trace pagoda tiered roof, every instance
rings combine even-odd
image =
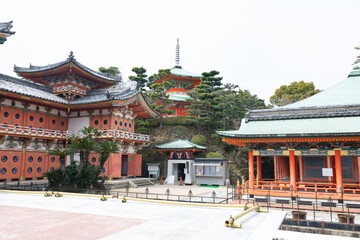
[[[349,74],[347,79],[319,93],[304,100],[284,106],[271,109],[253,110],[248,111],[242,122],[240,129],[236,131],[217,131],[219,135],[226,138],[244,139],[275,138],[293,138],[316,137],[360,137],[360,97],[359,93],[360,87],[360,71],[359,67],[355,66],[353,71]]]

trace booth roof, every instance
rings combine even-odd
[[[187,140],[182,139],[178,139],[164,144],[154,146],[158,149],[191,149],[206,150],[207,147],[201,146],[191,142]]]

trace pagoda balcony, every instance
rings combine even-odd
[[[0,127],[0,135],[4,135],[20,137],[29,137],[29,138],[33,137],[45,139],[64,139],[70,138],[76,136],[81,137],[85,136],[79,131],[69,131],[37,128],[33,127],[23,126],[10,125],[3,123]],[[114,139],[128,141],[150,142],[150,136],[148,135],[141,134],[124,131],[116,130],[97,130],[103,133],[100,139]]]

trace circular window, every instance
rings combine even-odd
[[[40,124],[41,123],[43,122],[43,118],[41,116],[39,119]]]
[[[13,158],[13,162],[18,162],[19,158],[18,156],[14,156]]]
[[[5,112],[3,113],[4,117],[8,117],[9,115],[9,113],[7,112]]]
[[[101,171],[103,173],[105,173],[106,169],[104,168],[102,168]]]
[[[95,120],[94,124],[97,125],[99,124],[99,121],[97,120]]]
[[[127,123],[124,123],[124,127],[127,127]]]
[[[104,125],[105,125],[109,122],[106,120],[103,121]]]
[[[28,167],[27,170],[28,173],[32,173],[33,169],[30,167]]]
[[[96,158],[94,157],[92,157],[91,162],[94,163],[96,162]]]
[[[115,119],[115,125],[119,124],[118,123],[117,119],[116,121]]]
[[[53,171],[54,169],[54,167],[52,167],[51,166],[50,171]]]
[[[33,162],[33,157],[31,155],[29,158],[28,156],[28,161],[31,162]]]
[[[16,113],[15,116],[16,119],[19,119],[20,118],[20,114],[18,113]]]
[[[8,126],[8,124],[7,123],[3,123],[2,126],[3,128],[7,128]]]
[[[4,156],[1,157],[1,160],[2,162],[6,162],[8,159],[8,157],[4,155]]]
[[[65,122],[63,121],[61,121],[61,126],[64,126],[65,124]]]
[[[40,167],[38,167],[37,170],[38,173],[41,173],[42,172],[42,168]]]
[[[15,174],[19,171],[18,170],[15,166],[12,170],[12,173]]]
[[[56,124],[56,121],[54,120],[52,120],[52,124]]]
[[[122,126],[122,122],[120,121],[119,125]]]
[[[129,125],[129,128],[131,128],[131,122]]]
[[[55,162],[55,157],[51,157],[50,161],[53,162]]]
[[[34,121],[34,117],[32,116],[29,117],[30,121]]]
[[[39,161],[37,162],[42,162],[43,159],[40,155],[37,160]]]
[[[5,174],[7,170],[5,170],[7,169],[3,167],[2,169],[1,167],[1,171],[0,169],[1,174]]]

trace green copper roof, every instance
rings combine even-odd
[[[161,145],[159,145],[154,146],[158,149],[193,149],[202,150],[206,150],[207,147],[201,146],[191,142],[187,140],[178,139]]]
[[[177,94],[169,93],[169,100],[175,101],[186,102],[186,99],[191,99],[191,97],[186,94]]]
[[[301,101],[291,104],[280,107],[281,108],[294,108],[305,107],[318,106],[316,107],[322,106],[345,105],[353,105],[360,104],[360,96],[359,92],[360,88],[360,71],[358,66],[355,66],[353,71],[349,74],[348,78],[341,82],[319,93]]]
[[[180,68],[175,67],[170,70],[170,71],[172,75],[182,76],[184,77],[201,78],[201,76],[199,75],[194,74],[187,71],[181,68]]]
[[[246,117],[242,122],[240,129],[237,131],[217,131],[220,136],[224,137],[244,139],[249,138],[262,138],[301,137],[344,136],[360,136],[360,69],[354,66],[354,69],[345,80],[311,97],[296,103],[273,109],[251,110],[246,113]]]
[[[360,116],[354,117],[345,117],[323,118],[300,119],[282,120],[256,121],[251,121],[247,123],[243,120],[242,124],[239,130],[235,131],[217,131],[218,134],[223,137],[236,138],[257,138],[280,137],[293,137],[326,136],[351,136],[360,135]]]

